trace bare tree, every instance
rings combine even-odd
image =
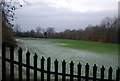
[[[44,39],[45,38],[47,38],[47,30],[43,28],[42,31]]]
[[[114,21],[114,18],[109,17],[107,17],[103,19],[102,18],[101,25],[106,27],[108,28],[111,27]]]
[[[50,34],[55,33],[55,29],[52,27],[48,27],[47,30],[48,33]]]
[[[42,28],[40,27],[36,27],[36,32],[37,34],[41,34],[42,32]]]
[[[54,37],[55,29],[53,27],[49,27],[45,29],[41,29],[41,30],[43,34],[44,38],[51,38],[52,37],[53,38]]]

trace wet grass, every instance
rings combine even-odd
[[[44,56],[46,58],[51,57],[51,58],[53,61],[52,62],[56,59],[58,59],[58,61],[62,62],[62,60],[66,60],[67,64],[67,66],[66,66],[68,69],[67,68],[66,72],[69,73],[69,65],[68,62],[69,64],[71,60],[77,65],[79,61],[83,66],[82,71],[82,75],[84,75],[84,65],[89,62],[91,71],[90,72],[90,76],[92,76],[92,67],[95,63],[97,65],[99,70],[97,75],[100,76],[100,68],[103,64],[105,67],[105,68],[109,68],[109,66],[112,66],[113,69],[115,69],[118,67],[118,59],[117,50],[118,52],[117,46],[118,46],[117,44],[103,43],[99,43],[88,41],[78,40],[74,40],[58,39],[43,39],[27,38],[21,38],[26,40],[18,40],[22,43],[19,45],[23,47],[21,48],[25,48],[27,46],[27,49],[29,49],[32,54],[37,53],[39,57]],[[61,62],[59,65],[59,71],[61,72],[62,67],[61,66]],[[54,63],[52,63],[51,67],[53,71],[54,69]],[[106,69],[105,74],[106,72],[105,77],[109,76],[106,74],[108,73]],[[76,66],[74,72],[77,73],[77,68]],[[31,64],[33,60],[31,58]],[[113,75],[114,73],[115,75],[115,70],[114,71]],[[116,75],[112,76],[115,77],[115,76]],[[68,49],[71,48],[73,49]],[[46,69],[46,64],[45,67]],[[24,50],[25,51],[26,49]],[[99,52],[101,53],[98,53]]]
[[[60,39],[42,39],[28,38],[24,38],[22,39],[29,40],[36,40],[49,41],[53,43],[62,43],[66,45],[61,45],[59,46],[70,48],[81,50],[89,51],[94,52],[103,53],[118,54],[118,44],[108,43],[100,43],[88,41],[80,40],[74,40]]]

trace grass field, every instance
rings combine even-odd
[[[63,43],[64,45],[59,44],[61,45],[60,46],[71,48],[81,50],[89,51],[101,53],[117,54],[118,54],[118,44],[106,43],[100,43],[88,41],[80,40],[74,40],[60,39],[41,39],[29,38],[25,38],[23,39],[30,40],[42,40],[49,41],[53,43]]]
[[[113,73],[114,74],[113,76],[115,79],[115,70],[118,66],[118,46],[117,44],[103,43],[99,43],[87,41],[79,40],[75,40],[57,39],[47,39],[29,38],[17,38],[19,48],[20,47],[22,47],[24,53],[26,53],[29,49],[31,53],[31,58],[34,58],[33,57],[35,53],[38,55],[39,59],[43,56],[46,58],[51,57],[52,63],[51,67],[53,71],[54,66],[53,62],[56,58],[60,62],[59,65],[59,69],[58,69],[61,73],[62,68],[61,66],[62,60],[66,60],[67,66],[66,66],[68,69],[66,71],[68,74],[69,72],[69,64],[71,60],[75,63],[75,66],[80,62],[83,66],[82,67],[82,75],[84,75],[84,65],[89,62],[91,71],[90,70],[90,75],[92,75],[92,67],[95,63],[98,67],[98,76],[100,76],[100,68],[103,64],[107,70],[111,65],[114,70]],[[106,74],[108,73],[106,69],[105,72],[105,77],[109,76]],[[75,70],[74,72],[77,73],[77,67],[75,67]],[[23,59],[25,60],[25,55],[23,55]],[[31,63],[33,63],[33,59],[32,59],[31,59]],[[38,66],[39,67],[40,67],[39,63]],[[47,68],[46,66],[45,64],[45,68]],[[16,56],[17,58],[17,55]]]

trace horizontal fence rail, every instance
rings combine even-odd
[[[71,61],[70,66],[70,73],[66,73],[66,62],[67,61],[63,60],[62,64],[61,68],[62,66],[62,72],[58,72],[58,65],[59,63],[57,59],[54,62],[54,69],[55,67],[54,71],[51,71],[51,57],[47,58],[47,70],[44,69],[44,67],[45,63],[44,65],[45,60],[43,56],[41,60],[40,59],[41,65],[40,69],[39,67],[38,69],[37,64],[38,56],[35,52],[34,59],[33,57],[34,61],[34,63],[32,67],[30,64],[30,54],[32,54],[28,51],[26,54],[26,64],[22,62],[23,58],[22,60],[22,55],[23,51],[21,47],[18,51],[18,61],[15,61],[14,58],[14,49],[12,46],[10,49],[10,59],[6,58],[6,53],[5,48],[6,48],[4,44],[2,47],[2,81],[7,81],[6,72],[6,62],[9,62],[10,64],[10,81],[15,81],[14,78],[14,65],[18,65],[18,81],[23,81],[23,77],[22,76],[22,68],[25,67],[26,69],[26,80],[24,80],[25,81],[30,81],[30,70],[34,70],[34,77],[33,75],[34,79],[33,81],[38,81],[40,79],[42,81],[46,81],[44,80],[45,78],[44,74],[46,73],[47,75],[47,81],[50,81],[51,80],[50,76],[52,73],[55,77],[54,76],[54,81],[58,81],[59,79],[58,77],[59,75],[62,76],[61,80],[64,81],[68,81],[66,78],[66,77],[70,77],[69,81],[73,81],[74,81],[74,79],[74,78],[78,78],[75,81],[83,81],[81,80],[84,79],[84,81],[90,81],[88,80],[93,81],[120,81],[120,70],[118,66],[118,69],[116,71],[116,80],[113,80],[112,78],[113,74],[113,70],[111,66],[110,67],[108,70],[108,79],[104,78],[105,70],[104,66],[103,65],[100,70],[101,74],[100,72],[100,77],[97,77],[97,68],[96,63],[93,67],[93,76],[89,76],[90,66],[88,63],[85,65],[85,76],[81,75],[82,69],[81,70],[82,66],[80,62],[77,66],[77,74],[74,74],[74,65],[73,61]],[[41,72],[41,78],[38,78],[37,76],[37,72]]]

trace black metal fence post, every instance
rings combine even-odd
[[[97,73],[97,68],[96,63],[93,67],[93,81],[96,81]]]
[[[58,81],[58,63],[57,58],[54,62],[55,66],[55,81]]]
[[[81,81],[81,68],[82,66],[80,62],[77,67],[78,67],[78,81]]]
[[[6,60],[5,62],[6,54],[6,47],[4,43],[2,45],[2,81],[6,81]]]
[[[88,80],[89,76],[89,64],[87,63],[85,67],[85,77],[86,77],[85,81],[88,81],[89,79]]]
[[[116,71],[116,81],[119,81],[120,79],[120,70],[118,66],[118,69]]]
[[[22,63],[22,54],[23,50],[20,48],[18,51],[18,61],[15,61],[14,58],[14,47],[10,47],[10,59],[6,58],[6,50],[5,45],[2,45],[2,81],[6,81],[6,62],[9,62],[10,64],[10,81],[14,81],[15,80],[14,75],[14,64],[17,64],[18,66],[19,73],[18,76],[18,80],[21,81],[23,80],[22,75],[22,67],[26,67],[26,81],[30,81],[30,69],[33,69],[34,71],[34,81],[35,81],[39,80],[37,78],[37,71],[40,71],[41,73],[41,81],[44,81],[45,80],[44,75],[44,73],[47,73],[47,81],[50,81],[50,74],[56,75],[55,76],[54,81],[58,81],[58,77],[59,75],[62,76],[62,81],[66,81],[66,76],[70,77],[70,81],[74,81],[75,78],[77,78],[77,81],[81,81],[83,79],[86,81],[92,80],[95,81],[119,81],[120,79],[120,70],[118,66],[118,69],[116,71],[116,80],[114,80],[112,79],[113,75],[112,74],[113,70],[111,66],[110,67],[108,70],[108,79],[104,79],[104,75],[105,69],[103,65],[100,70],[101,70],[101,74],[100,78],[98,77],[97,76],[97,68],[96,64],[94,64],[93,69],[93,76],[89,76],[89,67],[90,67],[88,63],[85,66],[85,74],[83,77],[81,74],[81,69],[82,65],[79,63],[77,66],[77,68],[78,74],[74,74],[74,64],[72,60],[70,63],[70,74],[66,73],[66,64],[65,60],[63,60],[62,65],[62,72],[58,72],[58,63],[59,63],[57,59],[54,62],[54,68],[55,66],[54,70],[56,71],[52,71],[50,70],[51,66],[51,60],[50,56],[47,60],[47,70],[44,69],[44,61],[45,61],[44,57],[42,57],[41,62],[41,68],[37,68],[37,57],[38,57],[36,53],[35,52],[34,59],[34,66],[31,66],[30,63],[30,54],[29,50],[26,54],[26,64],[24,63]]]
[[[41,62],[41,81],[44,81],[44,61],[45,61],[44,57],[42,57]]]
[[[36,53],[35,52],[34,59],[34,81],[37,81],[37,57],[38,57]]]
[[[65,81],[66,79],[66,75],[65,77],[66,71],[66,64],[65,60],[63,60],[62,65],[62,71],[63,75],[62,76],[62,81]]]
[[[11,59],[10,66],[10,81],[14,81],[14,62],[13,64],[14,58],[14,47],[10,47],[10,61]]]
[[[101,81],[104,81],[104,73],[105,69],[103,65],[101,69]]]
[[[29,69],[30,63],[30,54],[29,50],[26,54],[26,81],[30,81],[30,67]]]
[[[108,76],[108,80],[111,81],[112,81],[112,72],[113,70],[111,66],[110,65]]]
[[[51,59],[50,56],[47,60],[47,73],[48,71],[47,76],[47,81],[50,81],[50,73],[51,65],[50,67],[51,63]]]
[[[19,81],[22,81],[22,50],[21,47],[18,51],[18,55],[19,67]]]
[[[74,69],[74,65],[73,61],[71,61],[70,66],[70,81],[73,81],[73,75]]]

